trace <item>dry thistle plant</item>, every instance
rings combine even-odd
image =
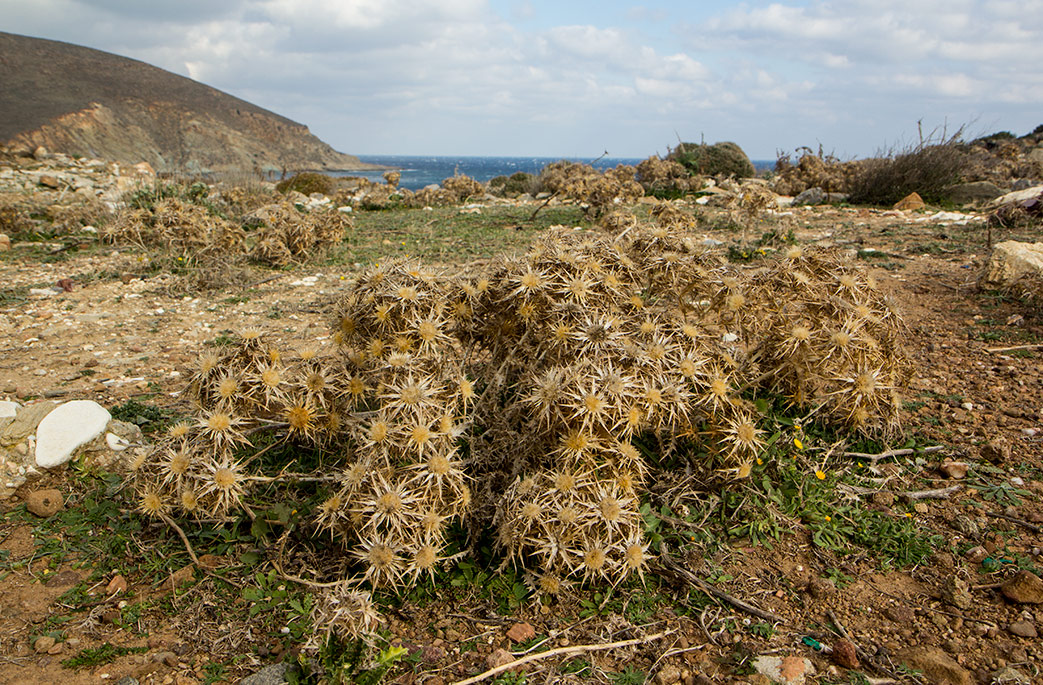
[[[399,587],[430,576],[446,558],[448,525],[465,522],[473,529],[492,530],[506,561],[523,570],[536,593],[553,595],[572,584],[620,582],[646,569],[648,551],[638,506],[657,473],[636,445],[639,438],[658,437],[662,444],[689,444],[692,467],[709,476],[743,479],[764,450],[764,425],[750,397],[759,390],[781,393],[828,421],[866,432],[893,430],[906,367],[899,345],[903,330],[898,317],[867,273],[833,257],[792,248],[769,266],[743,272],[710,253],[685,229],[686,216],[663,208],[650,226],[618,216],[619,234],[549,230],[525,255],[500,257],[485,272],[450,278],[410,261],[387,261],[362,274],[333,308],[334,352],[299,351],[285,355],[268,336],[248,331],[234,348],[204,356],[189,388],[199,407],[197,420],[177,425],[137,468],[141,511],[159,517],[175,514],[220,520],[241,506],[253,485],[281,478],[285,465],[251,457],[253,435],[277,429],[288,440],[321,447],[329,454],[335,486],[314,513],[314,526],[340,545],[354,572],[321,602],[316,616],[348,636],[368,628],[367,598],[353,589],[360,579],[375,587]]]

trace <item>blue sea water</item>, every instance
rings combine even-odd
[[[444,156],[358,155],[361,162],[399,169],[401,173],[400,187],[412,190],[418,190],[430,184],[438,184],[457,173],[468,176],[484,183],[499,175],[509,176],[520,171],[537,175],[544,166],[562,159],[551,157]],[[599,169],[612,168],[620,164],[635,165],[643,160],[636,158],[617,158],[605,157],[597,159],[569,158],[569,161],[591,164]],[[354,171],[330,172],[334,175],[363,177],[382,183],[384,170],[376,171]],[[773,163],[755,160],[754,164],[760,172],[764,168],[770,168]]]

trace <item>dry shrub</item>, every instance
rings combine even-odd
[[[457,174],[452,177],[443,180],[441,186],[446,191],[453,197],[455,202],[462,202],[472,198],[482,197],[485,192],[485,188],[483,184],[465,175]]]
[[[272,340],[251,332],[225,354],[205,356],[190,388],[200,407],[196,422],[179,426],[137,465],[141,511],[157,516],[173,513],[218,520],[233,516],[252,487],[279,478],[287,464],[237,458],[261,430],[282,430],[289,442],[322,447],[336,485],[314,513],[313,525],[340,543],[352,564],[339,580],[364,579],[374,586],[400,587],[428,575],[446,558],[446,527],[466,519],[473,531],[493,530],[502,554],[524,572],[537,593],[553,595],[570,583],[618,582],[645,571],[648,553],[639,503],[658,475],[634,443],[652,436],[686,454],[691,467],[708,481],[748,477],[754,461],[764,455],[765,425],[751,397],[760,392],[782,393],[823,420],[868,433],[893,431],[904,373],[899,320],[864,272],[832,257],[793,251],[766,268],[745,272],[700,249],[697,239],[671,220],[660,226],[633,226],[618,236],[552,229],[523,256],[499,258],[485,270],[449,278],[411,262],[389,261],[364,273],[335,307],[332,352],[284,354]],[[333,609],[346,583],[320,614],[344,617]]]
[[[683,142],[669,152],[667,159],[679,163],[687,169],[690,174],[720,177],[746,178],[756,176],[756,170],[746,154],[735,142],[721,142],[713,144]]]
[[[894,150],[860,162],[857,171],[850,180],[849,193],[851,202],[889,206],[913,192],[917,192],[927,204],[947,201],[949,188],[964,179],[969,167],[969,157],[965,148],[960,142],[961,130],[950,137],[933,134],[924,138],[918,143],[899,150]]]
[[[635,178],[644,188],[646,194],[658,197],[678,197],[699,190],[703,183],[702,178],[694,176],[679,162],[672,160],[664,160],[656,156],[651,156],[637,165]]]
[[[318,256],[343,240],[346,231],[351,225],[351,219],[344,214],[331,208],[317,209],[306,211],[299,209],[292,203],[286,202],[278,205],[269,205],[253,212],[247,219],[248,224],[256,226],[256,243],[250,254],[251,258],[261,263],[279,267]]]
[[[68,204],[55,204],[47,206],[47,214],[52,223],[52,227],[59,233],[74,233],[86,226],[101,226],[113,218],[113,211],[106,203],[96,198],[90,198],[85,200]]]
[[[31,233],[37,228],[37,222],[30,217],[31,207],[18,196],[5,195],[0,198],[0,233],[4,233],[14,240]]]
[[[109,242],[135,245],[144,249],[161,249],[171,254],[186,265],[198,264],[203,265],[213,259],[223,259],[245,253],[245,232],[199,205],[190,203],[178,198],[164,198],[155,202],[151,209],[128,209],[120,213],[116,220],[103,229],[102,237]]]
[[[492,178],[489,183],[490,191],[505,197],[516,197],[523,194],[534,196],[538,194],[542,189],[538,176],[525,172],[518,171],[510,176],[500,176]]]
[[[817,187],[829,193],[836,192],[847,192],[853,177],[859,172],[859,162],[842,162],[831,155],[815,154],[806,147],[796,165],[791,164],[788,156],[782,156],[776,161],[775,172],[774,189],[778,194],[795,196],[810,188]]]
[[[287,194],[293,191],[299,192],[307,196],[316,193],[329,196],[333,194],[336,188],[336,180],[332,177],[316,172],[301,172],[276,184],[276,190],[281,193]]]
[[[425,187],[415,192],[410,199],[410,205],[418,207],[433,206],[447,206],[456,202],[456,195],[441,187]]]
[[[243,217],[262,207],[278,201],[278,196],[271,186],[260,183],[254,182],[252,183],[240,183],[233,186],[221,189],[217,197],[219,203],[228,209],[228,214],[233,217]]]
[[[543,188],[559,196],[587,204],[589,213],[599,216],[615,205],[633,202],[644,195],[644,189],[634,180],[634,168],[622,165],[602,173],[595,170],[592,166],[563,160],[546,166],[541,172],[540,181]]]

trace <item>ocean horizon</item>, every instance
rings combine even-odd
[[[637,165],[645,158],[610,157],[594,158],[554,157],[469,156],[356,155],[362,162],[398,170],[401,174],[400,187],[414,191],[442,181],[458,173],[484,183],[498,176],[507,176],[519,172],[538,174],[547,165],[563,159],[592,165],[601,170],[613,168],[619,165]],[[383,183],[384,170],[358,170],[328,171],[330,175],[346,177],[360,177]],[[758,172],[773,168],[775,161],[751,160]]]

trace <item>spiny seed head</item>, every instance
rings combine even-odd
[[[172,425],[168,430],[168,436],[173,439],[180,439],[186,437],[190,430],[190,423],[183,421]]]
[[[425,544],[420,546],[413,558],[413,565],[419,570],[427,571],[433,569],[438,559],[437,551],[431,544]]]
[[[693,360],[686,358],[679,363],[679,369],[682,375],[687,378],[693,378],[697,369]]]
[[[806,342],[810,339],[811,333],[807,327],[803,325],[796,325],[791,330],[791,337],[798,342]]]
[[[294,404],[289,407],[285,413],[286,420],[292,430],[298,432],[308,432],[314,427],[315,417],[315,412],[310,406],[303,404]]]
[[[475,394],[472,382],[466,378],[461,378],[459,382],[459,393],[461,397],[465,402],[473,398]]]
[[[180,449],[171,453],[167,465],[169,471],[176,476],[183,475],[189,468],[192,460],[190,455],[184,450]]]
[[[574,506],[564,506],[558,512],[557,517],[558,521],[564,525],[569,526],[574,525],[579,518],[579,512]]]
[[[429,472],[438,476],[443,476],[449,473],[452,465],[451,461],[445,456],[436,452],[428,458],[427,467]]]
[[[521,285],[524,290],[530,292],[537,290],[542,286],[542,280],[538,274],[531,270],[530,270],[523,274],[520,280]]]
[[[207,353],[200,358],[200,371],[201,375],[206,376],[213,372],[216,369],[220,362],[220,357],[215,353]]]
[[[729,387],[727,381],[722,377],[716,375],[711,381],[709,388],[710,393],[720,398],[725,398],[729,392]]]
[[[644,299],[638,294],[635,294],[630,297],[629,302],[631,306],[635,309],[641,309],[644,307],[645,303]]]
[[[522,518],[531,521],[533,521],[539,518],[542,510],[540,506],[532,502],[527,502],[521,507],[520,514]]]
[[[604,409],[606,405],[605,401],[593,393],[589,393],[584,396],[582,400],[583,406],[587,413],[594,415],[600,414]]]
[[[268,366],[260,373],[260,380],[265,387],[269,389],[275,389],[281,382],[281,372],[274,366]]]
[[[800,258],[803,254],[803,249],[796,245],[791,245],[785,250],[784,257],[787,259],[794,260]]]
[[[379,571],[385,571],[391,568],[394,564],[394,551],[387,545],[380,543],[376,543],[371,546],[367,553],[367,559],[370,565]]]
[[[832,332],[831,339],[833,344],[840,348],[846,348],[851,340],[851,335],[848,331],[842,330]]]
[[[390,307],[387,305],[378,305],[374,310],[374,315],[379,323],[384,324],[389,320],[390,314]]]
[[[557,576],[550,574],[543,574],[538,578],[537,583],[540,592],[552,595],[557,595],[561,589],[561,581]]]
[[[401,392],[399,393],[401,402],[409,406],[415,405],[425,400],[427,396],[425,390],[420,384],[414,383],[410,383],[402,387]]]
[[[328,515],[333,514],[339,511],[343,505],[343,499],[338,495],[333,495],[327,499],[320,505],[320,509],[323,513]]]
[[[384,348],[384,344],[382,340],[378,338],[373,338],[367,346],[367,354],[373,358],[380,358],[383,354]]]
[[[404,368],[409,364],[412,358],[410,354],[402,352],[395,352],[387,356],[387,364],[393,368]]]
[[[224,377],[218,384],[217,389],[217,393],[220,398],[225,400],[229,400],[237,394],[239,387],[239,383],[235,378],[229,377]]]
[[[640,569],[643,565],[646,559],[645,552],[645,548],[639,544],[631,544],[626,548],[624,556],[624,561],[627,567],[632,570]]]
[[[186,489],[181,492],[180,500],[181,507],[188,512],[194,512],[198,506],[198,497],[194,490]]]
[[[389,431],[389,425],[384,421],[379,420],[370,425],[369,438],[375,443],[381,443],[387,438]]]
[[[229,430],[233,424],[231,418],[227,413],[221,412],[215,412],[206,419],[205,424],[208,429],[216,433],[221,433]]]
[[[418,335],[420,339],[426,343],[431,343],[436,339],[439,333],[439,327],[436,321],[430,320],[422,321],[418,327]]]
[[[656,326],[651,320],[645,319],[641,324],[639,329],[641,333],[646,335],[654,333],[656,330]]]
[[[848,289],[855,289],[857,286],[857,280],[853,274],[842,274],[838,279],[841,286]]]
[[[735,426],[736,441],[745,446],[751,446],[756,444],[757,440],[758,431],[755,424],[751,420],[747,419]]]
[[[312,371],[306,379],[305,384],[308,391],[316,395],[326,387],[326,379],[324,375],[321,371]]]
[[[403,286],[397,289],[396,294],[399,299],[408,302],[414,301],[418,299],[418,292],[413,286]]]
[[[408,335],[399,335],[394,338],[393,343],[396,350],[401,353],[411,352],[413,345],[413,341]]]
[[[567,471],[562,471],[553,476],[554,489],[565,494],[575,488],[576,484],[576,480],[575,475]]]
[[[340,326],[340,331],[345,338],[351,337],[355,332],[357,328],[357,323],[355,319],[347,315],[341,317]]]
[[[585,551],[584,558],[584,566],[587,570],[595,572],[600,571],[604,566],[607,560],[607,556],[603,548],[599,547],[593,547]]]
[[[602,516],[606,521],[615,522],[619,520],[622,510],[618,499],[610,495],[605,495],[600,502],[600,508]]]
[[[855,391],[861,395],[867,395],[871,394],[875,391],[877,383],[876,380],[876,375],[870,372],[864,372],[857,375],[854,380]]]
[[[592,436],[588,433],[581,430],[574,430],[565,435],[563,445],[567,451],[575,453],[583,453],[591,444],[592,440]]]
[[[413,444],[418,447],[424,447],[435,434],[426,426],[422,424],[415,426],[410,435],[410,439]]]
[[[347,387],[348,392],[353,398],[357,399],[363,396],[366,391],[366,387],[362,377],[354,376],[348,380]]]
[[[375,506],[377,511],[386,514],[392,514],[398,512],[402,507],[403,502],[401,497],[395,490],[390,490],[381,494],[377,497]]]
[[[140,510],[145,514],[151,516],[159,516],[162,512],[164,508],[164,503],[160,495],[156,492],[152,490],[148,490],[143,495],[140,502]]]
[[[220,489],[226,491],[230,490],[235,487],[239,480],[239,476],[231,466],[221,466],[214,471],[213,478],[214,484]]]

